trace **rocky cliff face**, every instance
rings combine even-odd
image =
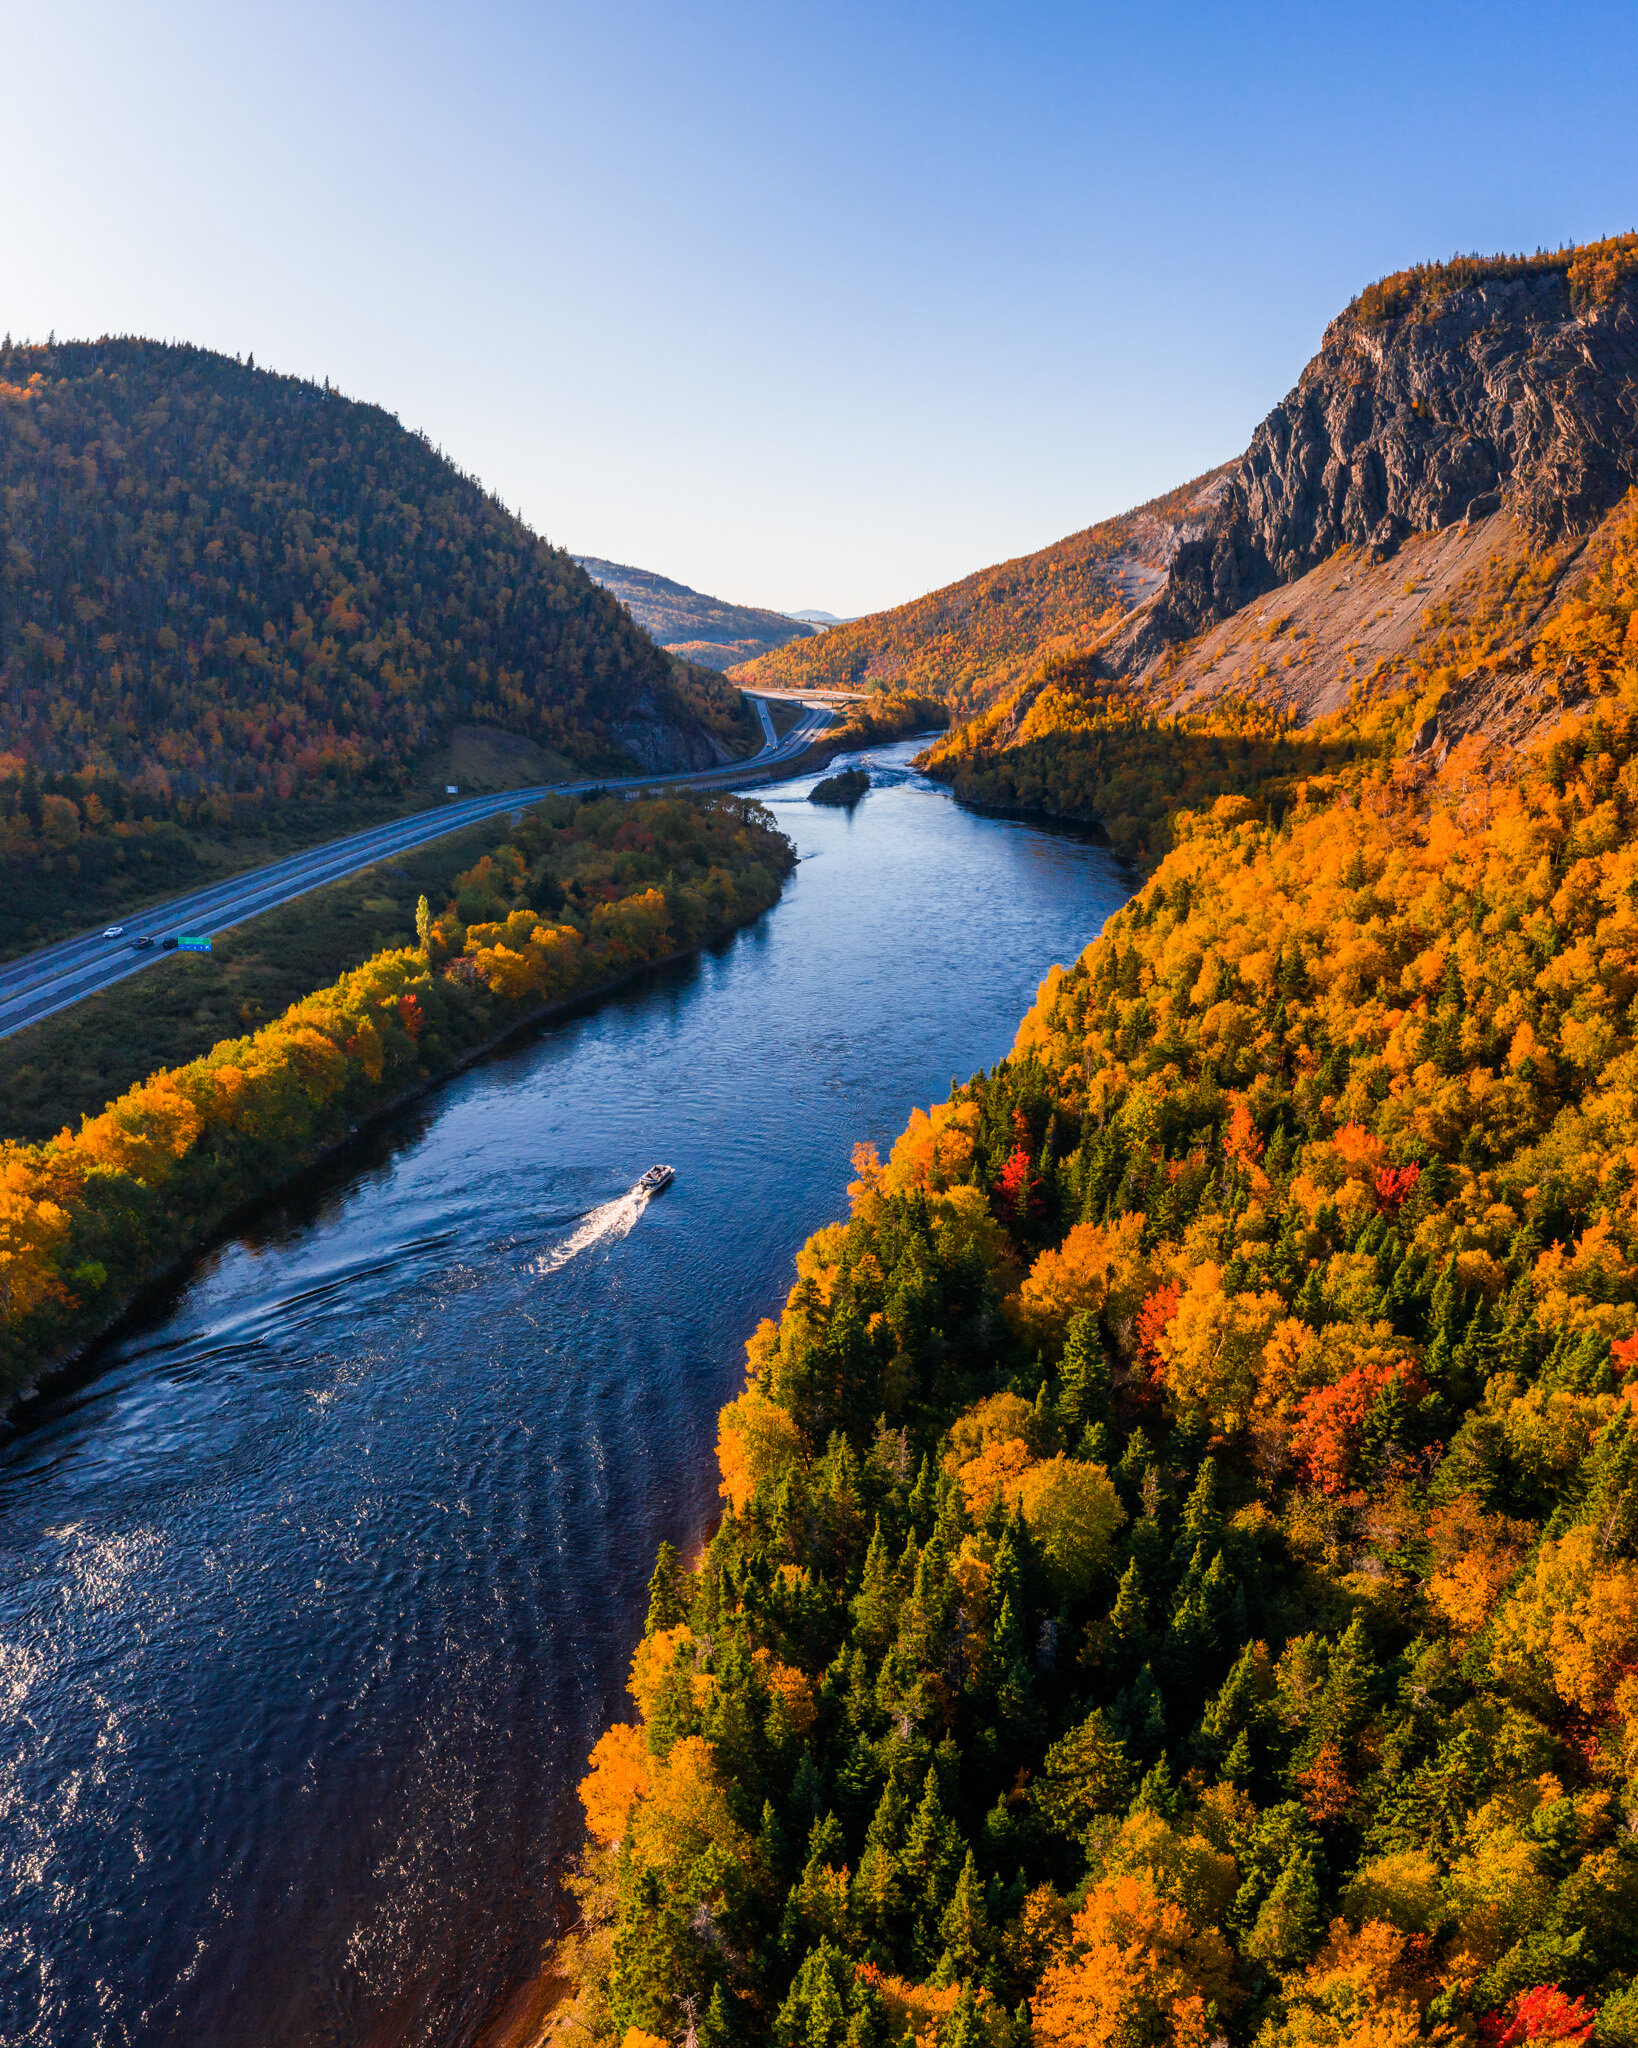
[[[704,771],[726,764],[735,758],[716,736],[690,724],[676,706],[657,701],[655,692],[643,691],[638,694],[630,715],[609,722],[612,739],[649,775]]]
[[[1474,284],[1373,323],[1352,308],[1333,322],[1296,388],[1262,423],[1199,532],[1180,545],[1163,589],[1106,651],[1106,665],[1116,672],[1139,669],[1168,643],[1193,636],[1257,596],[1304,573],[1346,543],[1386,556],[1406,537],[1507,508],[1542,543],[1587,529],[1638,480],[1638,278],[1620,281],[1603,304],[1576,310],[1565,272],[1548,271]]]

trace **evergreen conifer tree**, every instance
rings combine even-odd
[[[902,1935],[909,1894],[903,1853],[910,1808],[897,1782],[890,1777],[867,1830],[865,1844],[852,1885],[852,1909],[865,1930],[889,1949],[895,1948]]]
[[[1086,1461],[1100,1465],[1109,1470],[1115,1463],[1113,1439],[1108,1425],[1103,1422],[1094,1422],[1083,1431],[1079,1447],[1079,1456]]]
[[[938,1500],[937,1476],[931,1454],[923,1457],[916,1483],[910,1494],[909,1511],[914,1529],[930,1533],[937,1510]]]
[[[1176,1597],[1157,1660],[1169,1693],[1185,1696],[1205,1674],[1219,1645],[1214,1601],[1206,1586],[1208,1570],[1204,1545],[1197,1545]],[[1213,1591],[1218,1591],[1226,1574],[1220,1574],[1218,1586]]]
[[[1160,1753],[1166,1738],[1165,1704],[1149,1663],[1144,1663],[1133,1681],[1118,1696],[1111,1709],[1111,1720],[1129,1751],[1138,1758],[1153,1757]]]
[[[995,1804],[985,1815],[981,1839],[986,1851],[986,1862],[993,1866],[1009,1865],[1015,1858],[1017,1851],[1018,1825],[1004,1795],[998,1795]]]
[[[698,2048],[731,2048],[733,2033],[729,2010],[720,1981],[713,1986],[710,2001],[702,2018],[698,2021],[695,2032]]]
[[[789,1875],[787,1841],[776,1810],[771,1801],[764,1800],[757,1840],[757,1852],[760,1863],[778,1885],[785,1884]]]
[[[942,1983],[971,1982],[982,1973],[991,1943],[983,1888],[974,1853],[969,1846],[951,1899],[940,1920],[940,1932],[944,1945],[937,1973]]]
[[[874,1986],[855,1977],[849,1996],[851,2008],[844,2048],[891,2048],[891,2030],[887,2009],[879,1993]]]
[[[1310,1721],[1310,1749],[1325,1743],[1345,1743],[1364,1718],[1372,1695],[1381,1678],[1362,1615],[1357,1615],[1331,1649],[1323,1690]]]
[[[827,1811],[823,1817],[815,1821],[810,1832],[808,1848],[808,1866],[841,1869],[846,1861],[846,1843],[844,1831],[834,1812]]]
[[[686,1638],[678,1643],[671,1662],[663,1675],[647,1719],[647,1741],[652,1754],[664,1758],[677,1741],[700,1732],[700,1715],[694,1692],[694,1649]]]
[[[863,1646],[857,1646],[847,1661],[848,1680],[845,1701],[845,1709],[849,1726],[860,1736],[869,1731],[878,1711],[875,1677]]]
[[[778,1556],[795,1563],[801,1559],[806,1549],[807,1515],[798,1480],[794,1474],[787,1471],[777,1484],[772,1521],[772,1535]]]
[[[1227,1677],[1205,1708],[1195,1743],[1202,1760],[1218,1769],[1219,1775],[1244,1784],[1264,1751],[1265,1733],[1270,1724],[1269,1701],[1273,1686],[1266,1646],[1259,1642],[1244,1645]]]
[[[891,1640],[896,1630],[900,1592],[899,1584],[878,1515],[866,1556],[860,1587],[850,1605],[861,1647],[880,1653]]]
[[[1035,1809],[1050,1826],[1069,1837],[1081,1836],[1095,1815],[1123,1810],[1132,1792],[1131,1769],[1123,1746],[1102,1712],[1094,1707],[1084,1721],[1050,1746],[1030,1792]]]
[[[1217,1473],[1215,1460],[1208,1455],[1200,1463],[1193,1486],[1184,1507],[1177,1548],[1187,1543],[1191,1552],[1196,1545],[1215,1545],[1221,1526],[1221,1516],[1216,1505]]]
[[[1059,1418],[1066,1435],[1073,1441],[1076,1432],[1106,1420],[1108,1392],[1108,1368],[1098,1336],[1096,1316],[1089,1310],[1081,1310],[1072,1315],[1068,1323],[1060,1369]]]
[[[1450,1253],[1433,1288],[1429,1309],[1429,1339],[1424,1358],[1424,1369],[1429,1380],[1436,1388],[1443,1388],[1449,1379],[1464,1326],[1460,1313],[1461,1292],[1457,1275],[1455,1253]]]
[[[1147,1603],[1142,1573],[1135,1556],[1128,1563],[1121,1579],[1114,1604],[1107,1619],[1102,1638],[1102,1660],[1115,1676],[1134,1669],[1146,1654],[1148,1646]]]
[[[1018,1541],[1019,1527],[1010,1517],[999,1538],[991,1573],[991,1597],[998,1607],[1011,1603],[1021,1628],[1024,1609],[1023,1577]]]
[[[1133,1815],[1149,1811],[1169,1821],[1176,1818],[1181,1806],[1181,1798],[1164,1752],[1146,1774],[1132,1800],[1129,1810]]]
[[[787,1809],[790,1827],[808,1830],[819,1817],[825,1806],[822,1774],[809,1748],[805,1746],[792,1783]]]
[[[1262,1905],[1244,1947],[1246,1955],[1268,1964],[1289,1966],[1306,1960],[1317,1945],[1321,1929],[1320,1899],[1312,1858],[1304,1853],[1287,1862]]]
[[[936,1769],[929,1767],[922,1798],[909,1827],[903,1859],[915,1910],[914,1946],[924,1969],[932,1966],[941,1950],[938,1934],[944,1908],[953,1892],[960,1866],[961,1838],[943,1808]]]
[[[1595,1528],[1603,1554],[1613,1558],[1638,1556],[1638,1425],[1630,1410],[1620,1409],[1595,1439],[1592,1452],[1582,1465],[1587,1490],[1574,1518]]]
[[[1128,1438],[1114,1475],[1130,1509],[1138,1500],[1143,1479],[1153,1460],[1153,1448],[1140,1425],[1133,1430]]]
[[[773,2038],[777,2048],[842,2048],[849,2020],[842,1988],[854,1975],[841,1951],[826,1939],[807,1953],[775,2021]]]
[[[655,1567],[649,1582],[649,1604],[644,1635],[677,1626],[687,1620],[685,1593],[687,1576],[683,1571],[678,1551],[668,1542],[662,1541],[658,1548]]]

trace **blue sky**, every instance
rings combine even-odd
[[[188,339],[334,382],[399,413],[558,543],[653,568],[737,601],[853,612],[898,601],[1140,501],[1239,451],[1359,285],[1412,259],[1588,238],[1638,225],[1638,9],[1588,6],[1060,6],[717,4],[236,6],[59,0],[10,17],[0,91],[0,326],[33,337],[131,331]]]

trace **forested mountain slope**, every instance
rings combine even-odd
[[[1200,532],[1217,495],[1218,473],[1213,472],[1151,503],[1082,531],[1038,552],[994,566],[903,606],[837,625],[816,640],[796,642],[732,673],[733,679],[750,687],[884,689],[940,698],[959,714],[986,707],[1048,655],[1077,651],[1109,633],[1138,601],[1155,591],[1183,537]]]
[[[751,740],[734,691],[664,655],[564,552],[542,541],[420,438],[380,409],[204,351],[131,339],[10,349],[0,355],[0,750],[47,772],[100,769],[124,784],[186,799],[248,792],[273,802],[316,791],[403,787],[423,758],[463,723],[492,722],[586,767],[711,765],[724,744]]]
[[[783,614],[764,609],[730,604],[651,572],[589,556],[575,556],[576,562],[600,585],[613,593],[657,644],[701,666],[722,671],[793,641],[812,637],[812,627]]]
[[[903,2048],[1577,2048],[1638,2046],[1638,495],[1598,517],[1570,580],[1551,570],[1528,503],[1502,522],[1527,559],[1475,592],[1472,617],[1305,731],[1241,683],[1174,721],[1099,672],[1096,652],[1054,665],[1024,717],[1053,702],[1063,740],[1140,788],[1194,788],[1148,881],[1070,968],[1050,971],[1007,1059],[911,1119],[886,1163],[861,1146],[848,1216],[808,1240],[782,1315],[750,1339],[745,1390],[719,1417],[722,1520],[693,1559],[661,1550],[624,1719],[592,1751],[576,1923],[558,1952],[576,1992],[556,2031],[565,2044]],[[1458,586],[1480,566],[1406,551]]]
[[[1170,805],[1234,785],[1142,787],[1127,763],[1134,721],[1182,718],[1193,750],[1283,726],[1303,726],[1318,743],[1344,706],[1356,712],[1351,736],[1431,747],[1479,729],[1516,738],[1579,694],[1578,673],[1536,660],[1546,631],[1610,556],[1626,491],[1638,480],[1638,236],[1527,259],[1468,260],[1406,272],[1369,289],[1333,323],[1294,392],[1268,416],[1242,460],[1225,472],[1200,528],[1181,541],[1160,587],[1126,619],[1067,659],[1038,665],[980,721],[953,735],[934,761],[970,797],[1106,820],[1117,839],[1143,859],[1165,850]]]

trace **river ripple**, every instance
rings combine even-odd
[[[0,2040],[61,2045],[470,2043],[540,1957],[588,1743],[623,1707],[623,1682],[657,1541],[696,1544],[715,1513],[714,1415],[739,1384],[744,1337],[781,1303],[801,1239],[842,1210],[853,1141],[891,1142],[909,1110],[1004,1051],[1048,964],[1071,961],[1127,891],[1113,857],[1075,837],[967,812],[908,768],[909,743],[864,755],[875,786],[852,814],[811,806],[788,784],[771,806],[804,855],[780,905],[716,953],[648,976],[475,1069],[353,1150],[195,1266],[173,1296],[0,1452]],[[645,1207],[620,1198],[655,1159],[677,1166],[675,1187]]]

